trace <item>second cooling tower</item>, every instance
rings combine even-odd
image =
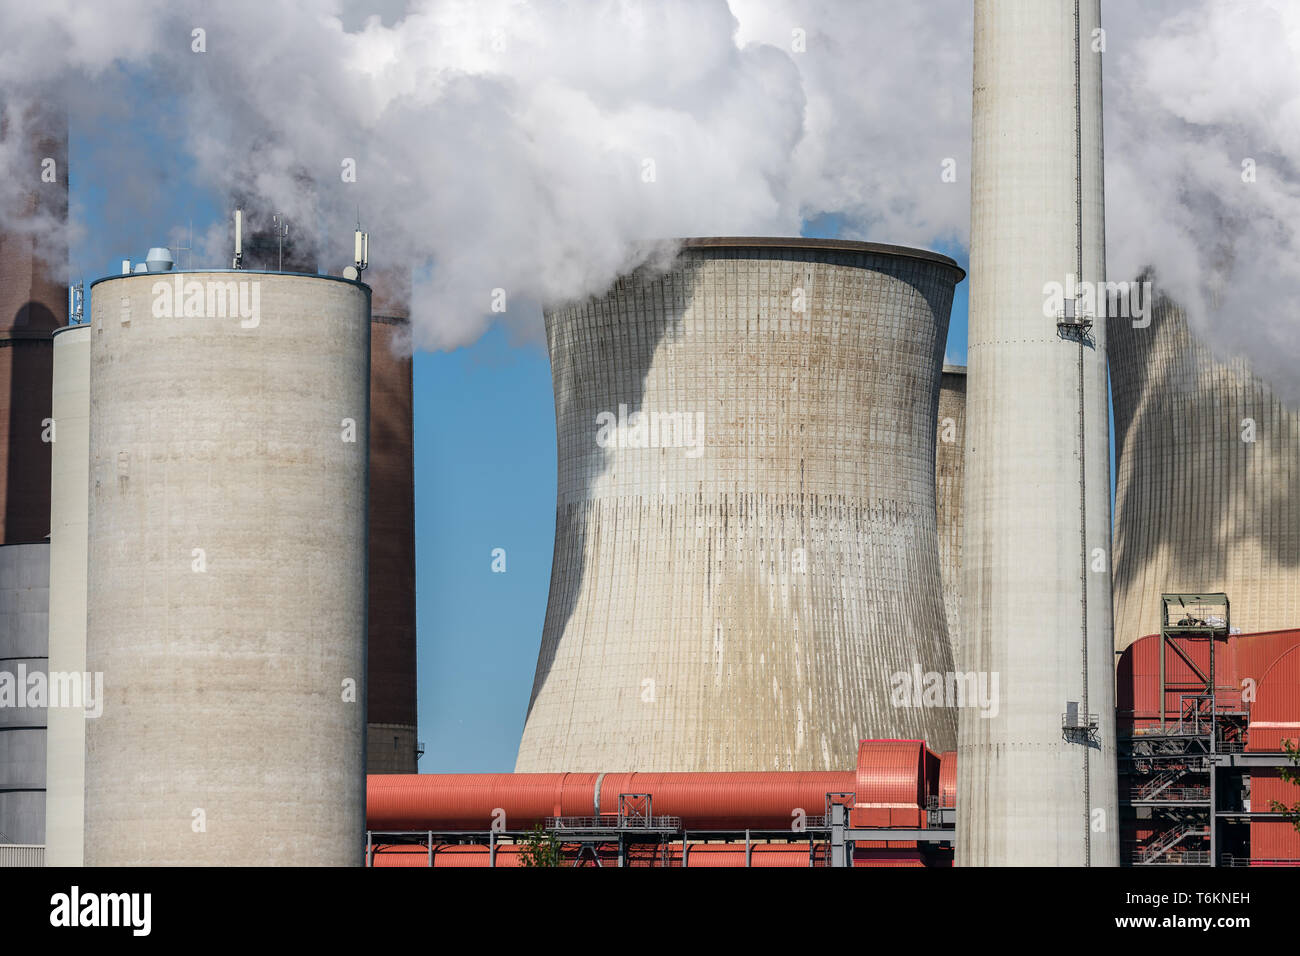
[[[1300,623],[1300,467],[1300,408],[1285,401],[1240,358],[1223,360],[1197,335],[1180,305],[1160,294],[1146,321],[1115,321],[1110,353],[1118,453],[1115,531],[1115,647],[1118,652],[1160,628],[1163,592],[1225,592],[1231,603],[1231,624],[1246,633],[1295,627]]]
[[[966,371],[965,367],[945,365],[943,369],[938,416],[938,433],[936,445],[936,505],[940,560],[950,641],[956,661],[960,644],[962,550],[964,470],[964,450],[966,395]]]
[[[117,276],[94,285],[90,358],[90,445],[86,670],[103,675],[102,715],[88,720],[85,774],[85,862],[89,865],[359,865],[364,822],[369,304],[366,286],[325,277],[245,272]]]
[[[667,273],[641,272],[621,278],[603,297],[546,312],[556,405],[559,467],[554,560],[541,651],[517,764],[518,771],[661,771],[826,770],[853,763],[859,737],[925,739],[937,751],[955,746],[955,714],[912,693],[915,681],[952,671],[941,585],[935,521],[935,427],[942,356],[954,286],[964,275],[951,259],[928,252],[859,242],[731,238],[689,240]]]

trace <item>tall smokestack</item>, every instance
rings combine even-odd
[[[372,773],[415,773],[417,768],[416,608],[415,593],[412,357],[397,352],[393,346],[409,325],[410,270],[395,267],[368,271],[362,278],[372,286],[371,331],[369,582],[367,772]]]
[[[1099,0],[975,0],[971,263],[964,548],[964,608],[958,670],[997,675],[1001,693],[996,717],[967,707],[960,710],[957,860],[959,865],[1117,865],[1118,857],[1113,701],[1106,328],[1088,300],[1072,301],[1075,283],[1105,279]],[[1054,282],[1065,301],[1045,301]],[[1079,315],[1094,324],[1082,330]]]
[[[57,105],[4,119],[0,137],[22,140],[22,160],[6,173],[23,195],[8,211],[10,228],[0,232],[0,657],[6,671],[24,667],[29,675],[46,672],[48,614],[51,442],[56,437],[50,420],[53,358],[52,332],[67,323],[67,251],[65,231],[68,198],[66,114]],[[44,709],[0,708],[0,843],[44,844],[45,835],[46,722]]]
[[[7,135],[22,135],[27,139],[23,167],[9,172],[12,178],[29,185],[19,208],[13,211],[12,228],[0,232],[0,544],[43,542],[49,530],[50,443],[42,438],[43,422],[50,414],[52,363],[52,332],[67,323],[67,249],[65,231],[68,203],[66,113],[51,109],[24,116],[22,133],[6,130]]]

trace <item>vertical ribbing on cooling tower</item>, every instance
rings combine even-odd
[[[960,642],[963,497],[966,402],[966,371],[964,367],[944,366],[939,401],[936,453],[936,496],[937,526],[945,604],[950,641],[956,658]]]
[[[955,741],[955,714],[942,706],[895,700],[903,680],[951,671],[935,526],[935,428],[942,354],[953,287],[962,274],[948,259],[876,252],[865,244],[843,243],[843,250],[792,245],[760,248],[701,239],[666,274],[625,276],[603,297],[546,313],[555,390],[559,471],[554,564],[541,652],[516,770],[819,770],[852,765],[859,737],[924,739],[938,751]],[[678,426],[703,427],[702,445],[640,440],[636,416],[678,416]],[[602,448],[598,422],[603,414],[617,419]]]
[[[997,679],[1000,691],[996,717],[969,707],[960,710],[957,855],[961,865],[1113,865],[1118,862],[1109,573],[1109,497],[1105,323],[1097,318],[1081,360],[1078,342],[1061,336],[1047,302],[1047,283],[1065,287],[1082,270],[1084,281],[1101,281],[1105,272],[1101,118],[1101,63],[1092,38],[1099,25],[1098,0],[1081,0],[1077,27],[1074,0],[976,0],[975,22],[970,325],[969,329],[962,629],[958,669]],[[1095,741],[1084,743],[1061,728],[1067,702],[1086,700],[1098,719]],[[1086,633],[1086,677],[1081,664]]]
[[[1115,592],[1115,649],[1120,650],[1160,628],[1161,592],[1224,592],[1230,597],[1232,625],[1247,633],[1300,625],[1300,410],[1286,404],[1240,360],[1222,361],[1194,337],[1182,310],[1167,298],[1157,296],[1148,326],[1122,318],[1113,323],[1109,354],[1113,381],[1117,456]]]

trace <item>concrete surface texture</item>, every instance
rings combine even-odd
[[[1080,344],[1060,336],[1046,284],[1103,280],[1105,275],[1101,110],[1101,55],[1092,51],[1092,33],[1100,24],[1098,0],[1076,3],[1066,0],[975,0],[971,268],[964,500],[963,609],[958,669],[1000,681],[997,716],[967,706],[960,710],[957,865],[1114,865],[1118,863],[1110,575],[1109,467],[1106,350],[1107,328],[1097,321],[1079,367]],[[1100,719],[1095,743],[1067,739],[1062,718],[1071,700]]]
[[[49,548],[48,543],[0,545],[0,844],[43,844],[45,823],[46,699],[37,695],[47,667]]]
[[[962,506],[964,472],[966,385],[966,367],[944,365],[942,373],[936,439],[936,500],[940,563],[949,636],[955,658],[959,647],[961,606]]]
[[[894,700],[904,680],[951,670],[935,526],[934,448],[939,379],[953,290],[963,273],[949,260],[936,254],[861,243],[790,239],[691,239],[669,270],[624,276],[603,296],[545,313],[556,405],[559,466],[555,546],[550,593],[533,693],[516,766],[517,771],[654,771],[829,770],[853,765],[859,737],[922,738],[939,751],[954,744],[956,718],[948,708]]]
[[[92,301],[87,669],[104,673],[104,710],[86,726],[85,858],[87,865],[359,865],[364,828],[365,668],[370,320],[367,287],[330,278],[243,272],[118,276],[95,284]],[[180,280],[189,316],[165,290]],[[220,291],[242,303],[238,315],[220,307]]]
[[[412,360],[405,340],[409,322],[409,270],[369,270],[364,276],[372,285],[371,357],[370,472],[368,643],[368,720],[367,771],[371,773],[413,773],[417,771],[417,731],[416,634]]]
[[[83,842],[86,711],[93,711],[94,703],[85,692],[88,482],[89,470],[89,395],[90,325],[66,327],[55,333],[52,416],[56,431],[52,448],[50,529],[50,591],[55,597],[49,608],[49,671],[51,675],[81,675],[79,683],[48,710],[45,859],[50,866],[80,866],[84,863]],[[93,696],[93,677],[88,685]]]
[[[1286,405],[1239,359],[1222,361],[1195,337],[1179,305],[1157,295],[1148,327],[1135,327],[1131,321],[1117,320],[1111,326],[1110,356],[1118,458],[1115,534],[1115,650],[1159,629],[1162,592],[1224,592],[1230,597],[1232,625],[1246,633],[1300,626],[1300,410]]]

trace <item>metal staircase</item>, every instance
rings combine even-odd
[[[1136,862],[1140,865],[1153,865],[1165,862],[1185,862],[1182,860],[1176,861],[1169,859],[1170,852],[1189,837],[1206,838],[1209,834],[1208,828],[1199,824],[1182,824],[1161,834],[1140,850]]]

